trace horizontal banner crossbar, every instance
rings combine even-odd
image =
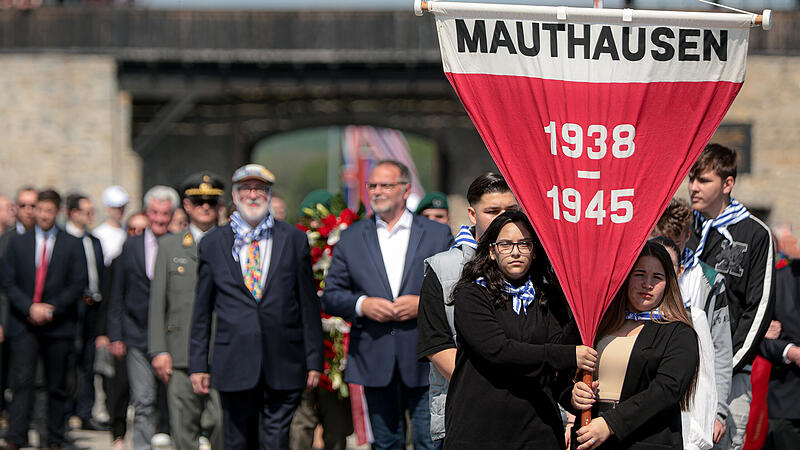
[[[515,19],[523,16],[529,20],[569,23],[654,26],[658,25],[715,28],[748,28],[761,25],[768,30],[770,23],[761,21],[771,16],[771,11],[766,9],[764,15],[751,14],[647,10],[582,8],[578,7],[471,3],[442,1],[427,1],[415,0],[416,14],[421,15],[423,11],[429,11],[441,16],[447,16],[463,18],[475,18],[491,16],[500,19]]]

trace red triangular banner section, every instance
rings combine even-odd
[[[748,28],[721,29],[683,22],[681,26],[635,26],[559,23],[551,16],[538,17],[525,13],[460,12],[450,8],[436,15],[445,72],[494,159],[532,222],[554,267],[578,323],[585,344],[592,345],[600,319],[633,264],[653,226],[726,113],[743,82]]]

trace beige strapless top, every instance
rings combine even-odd
[[[625,337],[613,336],[606,336],[600,339],[597,346],[597,350],[599,355],[599,362],[598,369],[596,373],[596,379],[599,380],[598,397],[599,401],[619,401],[622,388],[624,382],[630,355],[638,334],[637,335]]]

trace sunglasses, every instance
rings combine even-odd
[[[212,207],[216,207],[219,203],[218,199],[212,199],[214,198],[209,199],[197,198],[190,198],[191,203],[196,206],[200,206],[204,204],[207,204]]]

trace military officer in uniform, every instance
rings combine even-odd
[[[171,431],[176,450],[197,449],[201,433],[207,432],[212,449],[222,449],[222,418],[218,391],[212,389],[209,395],[195,395],[187,372],[189,339],[197,276],[197,244],[216,225],[218,218],[218,206],[225,188],[222,182],[214,173],[200,172],[187,177],[182,186],[183,206],[189,217],[189,228],[185,232],[167,235],[160,239],[150,294],[148,350],[157,376],[168,384],[167,392]]]

